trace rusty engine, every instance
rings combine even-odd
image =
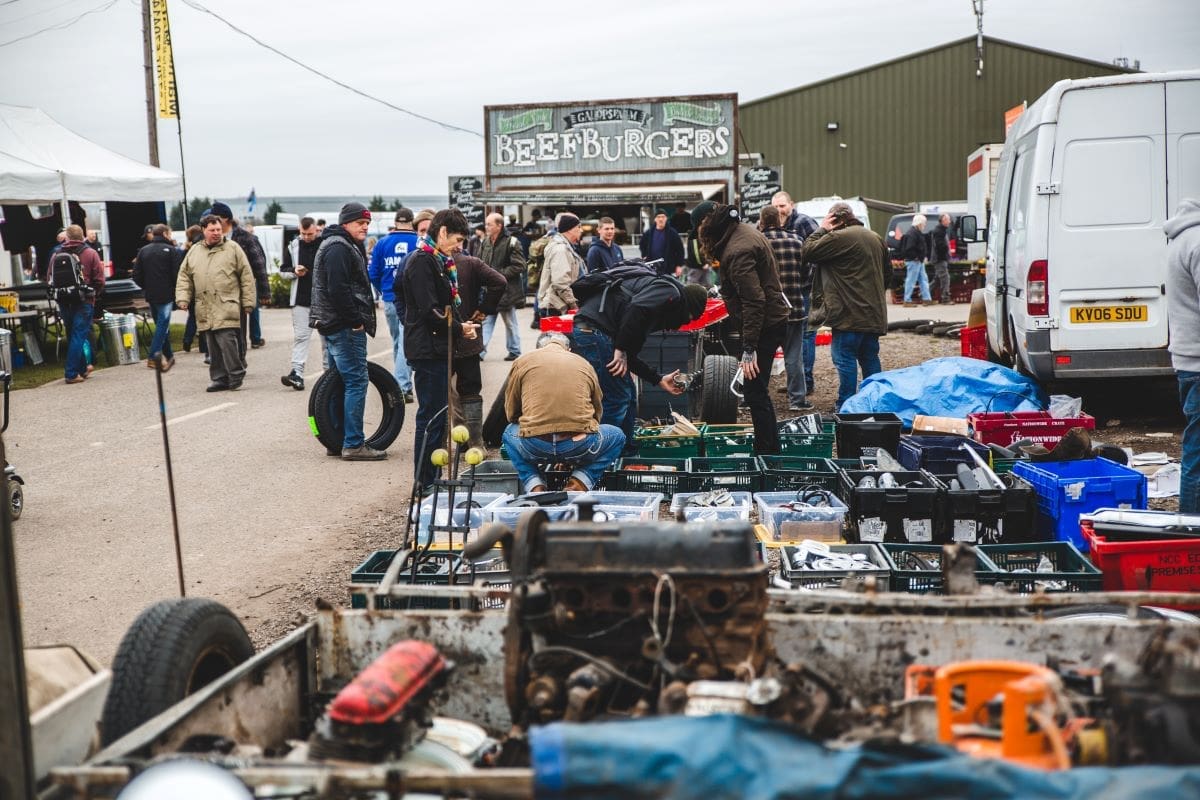
[[[473,547],[479,553],[501,542],[513,577],[505,645],[505,695],[514,723],[522,727],[558,720],[581,721],[595,718],[723,711],[758,713],[813,728],[818,718],[840,703],[834,688],[798,665],[776,665],[765,621],[768,579],[766,567],[757,558],[752,529],[745,523],[680,525],[675,523],[609,522],[548,523],[542,512],[525,515],[514,532],[498,524],[485,529]],[[585,504],[580,518],[591,518]]]

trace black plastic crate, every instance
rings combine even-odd
[[[846,470],[841,473],[841,496],[850,508],[849,541],[868,543],[892,542],[909,543],[939,543],[943,541],[940,522],[941,506],[941,490],[934,478],[924,471],[902,471]],[[890,488],[863,488],[858,485],[864,477],[870,476],[878,481],[883,474],[890,474],[898,485]]]
[[[1102,572],[1091,564],[1072,543],[1060,541],[1015,544],[983,545],[980,549],[995,565],[1000,572],[986,575],[986,583],[1003,584],[1020,593],[1029,594],[1039,591],[1051,593],[1101,591],[1103,582]],[[1052,565],[1049,570],[1038,568],[1044,556]],[[1014,573],[1018,569],[1028,571]]]
[[[956,465],[963,463],[974,469],[978,464],[962,446],[968,447],[978,454],[985,464],[989,462],[990,451],[987,446],[965,437],[937,434],[915,434],[902,436],[899,445],[898,460],[906,469],[922,469],[936,475],[956,473]]]
[[[694,476],[689,473],[688,459],[650,458],[623,458],[616,463],[615,468],[605,472],[602,483],[605,489],[613,491],[642,492],[660,492],[669,498],[678,492],[701,491]],[[655,470],[654,466],[674,467],[674,470]]]
[[[1030,542],[1039,539],[1036,526],[1036,493],[1031,484],[1019,477],[1009,474],[998,476],[1010,486],[1004,489],[950,489],[950,482],[958,476],[934,474],[943,492],[943,514],[941,522],[946,540],[977,544],[1000,544]]]
[[[757,457],[726,457],[722,458],[705,457],[688,459],[688,470],[697,487],[692,491],[704,491],[715,488],[756,492],[761,490],[761,476]]]
[[[815,486],[836,493],[840,493],[840,481],[839,468],[826,458],[812,458],[783,455],[777,456],[765,455],[758,457],[760,471],[762,472],[761,485],[763,491],[780,491]]]
[[[890,585],[892,591],[915,593],[942,593],[944,589],[944,578],[941,570],[942,544],[907,544],[885,543],[880,546],[891,568]],[[976,579],[981,583],[994,583],[994,577],[999,570],[986,554],[976,548]]]
[[[901,419],[893,413],[882,412],[867,414],[835,414],[837,457],[842,458],[856,458],[862,456],[864,448],[868,451],[864,454],[873,457],[875,449],[882,448],[892,455],[896,457],[903,423]]]

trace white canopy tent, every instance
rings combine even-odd
[[[133,160],[104,148],[60,125],[40,109],[0,104],[0,204],[63,203],[63,218],[68,219],[66,201],[87,202],[140,202],[167,201],[183,198],[181,176]]]

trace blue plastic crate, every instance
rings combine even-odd
[[[1071,542],[1082,550],[1088,549],[1079,528],[1079,516],[1105,508],[1147,509],[1147,478],[1135,470],[1103,458],[1058,462],[1034,462],[1019,461],[1013,465],[1013,474],[1025,479],[1033,486],[1037,494],[1038,517],[1037,522],[1038,531],[1044,538]]]

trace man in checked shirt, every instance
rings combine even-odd
[[[808,401],[803,358],[803,350],[807,320],[803,298],[806,287],[811,286],[811,267],[805,267],[801,258],[802,242],[800,237],[782,227],[779,211],[774,206],[765,206],[760,210],[759,227],[772,249],[778,268],[783,293],[791,307],[789,314],[784,345],[784,361],[787,380],[786,385],[790,411],[810,411],[814,406]]]

